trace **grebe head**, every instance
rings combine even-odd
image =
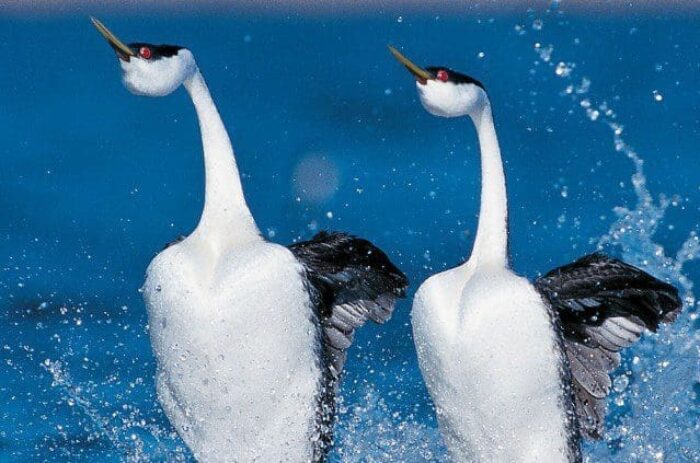
[[[122,69],[122,80],[127,89],[136,95],[157,96],[164,96],[173,92],[196,72],[197,67],[192,53],[186,48],[174,45],[155,45],[147,43],[131,43],[127,45],[122,42],[97,19],[92,18],[92,22],[116,53]]]
[[[455,117],[467,115],[473,116],[479,113],[488,102],[488,98],[483,83],[469,76],[455,71],[447,67],[433,66],[422,68],[416,65],[397,50],[390,45],[389,49],[396,59],[407,68],[410,73],[415,77],[417,90],[422,104],[427,111],[436,116],[445,117]]]

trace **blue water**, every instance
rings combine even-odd
[[[399,45],[418,63],[448,65],[483,80],[492,99],[508,176],[513,268],[531,278],[600,246],[682,286],[687,312],[674,324],[627,351],[610,402],[609,432],[606,441],[585,445],[589,461],[700,462],[700,323],[691,285],[700,278],[697,256],[700,195],[697,142],[700,129],[700,15],[692,12],[671,15],[629,14],[606,18],[567,13],[563,8],[504,14],[444,15],[382,13],[344,16],[214,14],[149,16],[106,14],[100,18],[123,39],[182,44],[193,50],[231,134],[250,206],[263,233],[279,244],[310,237],[318,229],[340,229],[366,236],[385,249],[412,279],[411,294],[429,274],[453,266],[468,256],[477,223],[479,177],[476,138],[468,120],[441,120],[428,115],[417,101],[413,82],[388,53],[385,44]],[[0,461],[191,461],[190,455],[159,409],[153,385],[154,362],[148,341],[145,310],[138,292],[147,264],[166,242],[193,229],[202,206],[203,177],[199,133],[191,105],[183,90],[160,100],[134,97],[121,86],[116,60],[82,12],[55,17],[11,16],[0,11],[0,156]],[[409,326],[410,299],[400,304],[389,325],[364,328],[356,338],[345,376],[335,460],[344,462],[439,461],[445,460],[431,405],[417,368]]]

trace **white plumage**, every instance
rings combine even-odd
[[[471,257],[464,265],[430,277],[418,290],[412,310],[412,323],[420,367],[435,404],[439,423],[451,457],[457,462],[569,462],[568,434],[561,382],[562,359],[558,350],[557,337],[547,307],[530,283],[509,270],[507,260],[507,206],[503,168],[489,101],[484,91],[475,84],[461,84],[432,79],[416,83],[421,101],[430,113],[445,117],[468,115],[473,119],[480,142],[483,178],[479,224]]]
[[[565,412],[562,402],[560,362],[555,335],[546,307],[537,293],[528,281],[501,267],[477,268],[472,262],[433,276],[421,286],[415,298],[412,313],[412,324],[421,371],[435,403],[439,424],[451,456],[457,462],[569,462]]]
[[[148,311],[153,350],[158,362],[157,387],[159,399],[168,417],[199,461],[214,462],[278,461],[283,462],[310,461],[316,452],[318,395],[322,387],[318,322],[305,283],[305,270],[289,249],[263,240],[247,207],[228,135],[197,65],[179,65],[172,68],[187,70],[183,83],[192,98],[200,124],[205,162],[205,205],[198,226],[190,236],[160,253],[149,266],[143,292]],[[141,64],[138,75],[124,78],[138,88],[140,78],[154,80],[162,76],[164,64],[145,76]],[[175,55],[181,59],[193,61],[192,54],[186,50]],[[128,62],[121,64],[129,76]]]
[[[155,258],[148,269],[144,295],[149,312],[149,324],[153,349],[158,361],[157,385],[159,398],[169,419],[201,462],[242,462],[265,461],[294,462],[308,461],[313,452],[312,435],[315,427],[317,396],[320,386],[320,366],[318,362],[318,331],[310,301],[302,277],[303,269],[288,249],[274,244],[257,242],[226,250],[216,260],[202,256],[195,236],[168,248]]]

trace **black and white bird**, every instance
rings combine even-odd
[[[440,430],[454,462],[581,462],[580,437],[599,438],[603,432],[607,396],[611,387],[610,373],[620,364],[620,351],[636,342],[645,330],[655,331],[660,323],[672,322],[683,308],[675,288],[628,264],[596,252],[555,270],[531,283],[509,269],[505,177],[489,98],[481,82],[445,67],[420,68],[391,46],[392,55],[414,75],[420,100],[427,112],[440,117],[469,116],[475,125],[481,152],[482,185],[478,228],[470,258],[460,266],[432,276],[421,285],[415,297],[411,319],[421,370],[436,408]]]
[[[200,125],[204,154],[205,204],[196,230],[159,253],[149,265],[143,291],[148,313],[152,346],[157,362],[157,396],[168,418],[197,458],[201,462],[322,462],[332,443],[335,395],[355,330],[369,320],[382,324],[390,318],[396,298],[403,297],[408,281],[381,250],[368,241],[342,233],[320,233],[311,240],[285,247],[263,240],[246,203],[229,137],[191,51],[179,46],[134,43],[125,45],[98,20],[92,22],[118,55],[124,85],[135,95],[165,96],[183,85],[192,99]]]

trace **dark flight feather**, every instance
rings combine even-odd
[[[556,312],[561,325],[566,357],[571,373],[571,386],[580,433],[587,438],[602,438],[606,409],[606,399],[611,387],[610,373],[620,365],[620,351],[636,342],[645,330],[656,331],[660,323],[669,323],[675,320],[683,307],[676,288],[631,265],[596,252],[569,264],[555,269],[535,281],[535,287]]]

